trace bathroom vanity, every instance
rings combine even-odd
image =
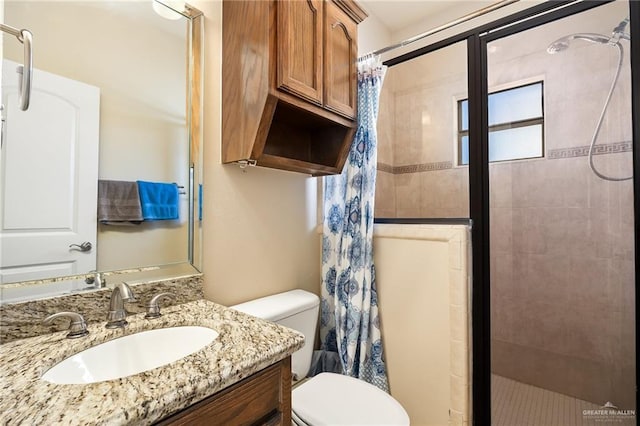
[[[0,424],[101,424],[170,425],[193,424],[221,425],[244,424],[290,424],[291,390],[290,355],[303,346],[304,337],[297,332],[267,321],[261,320],[205,300],[164,308],[161,318],[146,320],[143,313],[127,317],[129,324],[125,329],[106,330],[103,322],[89,324],[89,336],[68,340],[64,331],[14,341],[0,345]],[[202,349],[172,363],[144,372],[117,379],[86,384],[55,384],[42,380],[43,373],[61,361],[79,352],[114,339],[152,329],[194,325],[211,328],[219,333],[216,339]]]
[[[269,367],[196,404],[157,423],[159,425],[176,425],[211,424],[228,425],[237,424],[268,425],[291,425],[291,363],[289,357]]]

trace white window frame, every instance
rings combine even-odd
[[[542,104],[542,115],[539,117],[511,122],[500,123],[489,126],[489,132],[529,126],[542,125],[541,156],[523,157],[501,160],[492,160],[491,163],[538,159],[545,157],[546,141],[544,101],[545,84],[543,76],[529,78],[506,84],[502,84],[489,90],[489,95],[516,89],[537,84],[541,84]],[[468,96],[462,95],[454,98],[454,105],[456,121],[455,126],[455,164],[459,167],[468,167],[468,163],[462,163],[462,138],[469,135],[469,129],[462,131],[462,121],[461,106],[463,101],[468,100]]]

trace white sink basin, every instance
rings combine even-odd
[[[64,360],[54,366],[43,374],[42,379],[49,382],[59,384],[86,384],[121,378],[147,371],[176,361],[202,349],[218,337],[218,332],[210,328],[197,326],[184,326],[150,330],[118,338],[98,345],[83,351]]]

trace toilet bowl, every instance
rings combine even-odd
[[[388,394],[374,386],[361,380],[334,373],[321,373],[305,381],[292,390],[292,417],[294,425],[323,426],[391,425],[395,426],[410,425],[409,418],[401,404]],[[269,320],[301,332],[305,337],[305,346],[292,355],[292,374],[295,380],[305,378],[310,368],[319,309],[319,300],[317,296],[303,290],[293,290],[287,292],[269,296],[233,306],[230,308],[264,319]]]

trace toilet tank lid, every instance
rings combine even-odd
[[[319,304],[319,299],[317,295],[303,290],[297,289],[253,300],[233,306],[231,308],[259,318],[270,320],[275,322],[304,311],[316,308]]]

